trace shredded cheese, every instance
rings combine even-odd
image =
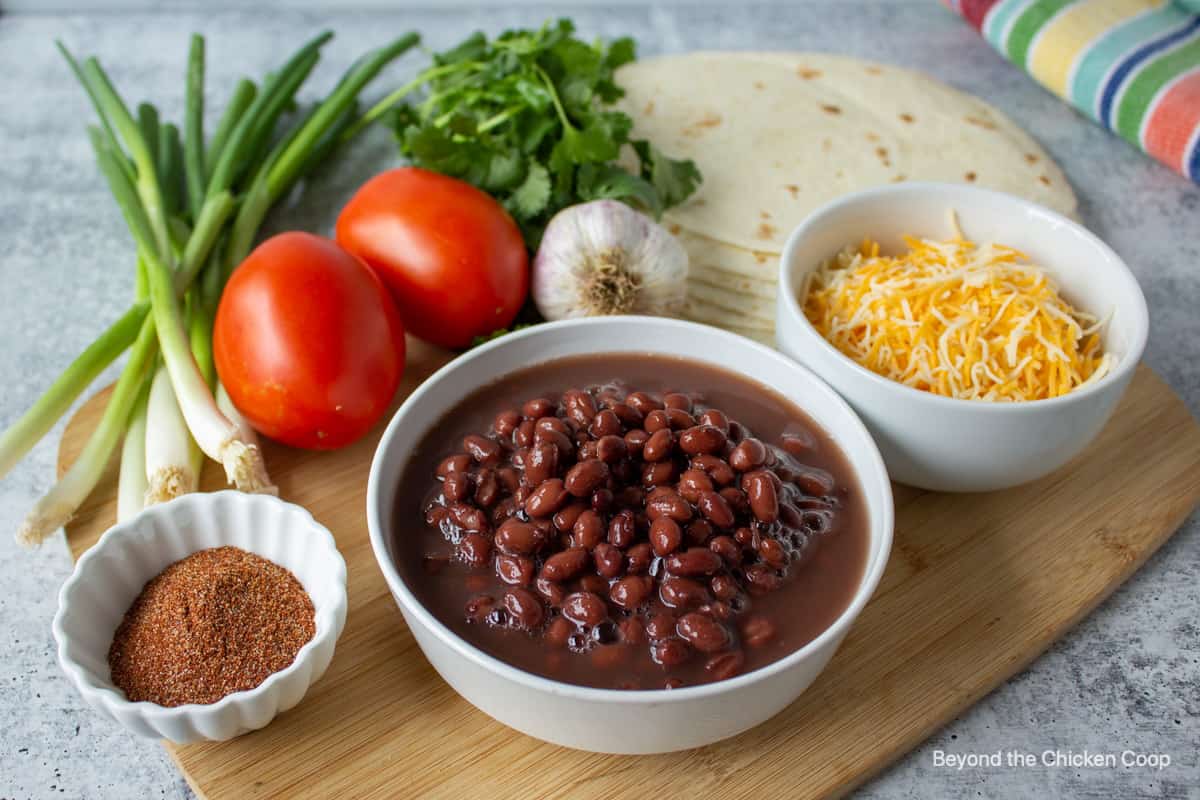
[[[1112,368],[1113,357],[1101,351],[1102,321],[1067,304],[1048,275],[1015,249],[997,244],[976,244],[964,238],[955,221],[956,238],[943,242],[905,237],[909,251],[896,257],[881,256],[879,244],[866,239],[858,248],[850,247],[810,276],[804,290],[804,312],[815,328],[841,352],[878,374],[911,387],[958,399],[994,401],[1029,401],[1060,396],[1099,379]]]

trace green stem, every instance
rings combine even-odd
[[[534,68],[544,82],[545,86],[551,97],[552,101],[560,120],[566,129],[571,130],[575,130],[567,115],[556,90],[553,82],[549,76],[540,65],[534,64]]]
[[[132,307],[79,355],[23,416],[0,436],[0,478],[4,477],[8,472],[53,426],[92,381],[134,342],[149,311],[149,303],[140,302]]]
[[[199,215],[204,199],[207,182],[205,173],[203,125],[204,102],[203,94],[205,67],[205,39],[198,34],[193,34],[189,51],[185,100],[184,158],[188,203],[193,219]]]
[[[166,216],[169,235],[173,233],[171,225],[178,213],[186,207],[185,165],[182,141],[177,126],[168,122],[159,128],[159,132],[157,177],[163,205],[163,212]]]
[[[188,335],[191,351],[202,376],[210,391],[216,391],[217,377],[212,344],[213,318],[205,304],[202,288],[198,285],[190,294],[186,314],[188,326]],[[203,467],[204,455],[194,438],[189,436],[188,448],[189,452],[189,463],[197,482]]]
[[[94,108],[99,109],[101,105],[101,101],[75,58],[60,40],[56,40],[55,44],[87,95]],[[99,114],[103,132],[101,138],[113,152],[120,155],[119,162],[122,169],[131,181],[136,177],[132,165],[121,150],[114,131],[109,121],[103,114]]]
[[[326,133],[309,152],[298,173],[303,176],[310,174],[322,163],[342,144],[346,141],[345,134],[355,123],[358,118],[357,101],[346,109],[341,118],[331,126]]]
[[[142,210],[153,234],[152,239],[161,257],[171,262],[170,240],[161,188],[158,180],[156,163],[142,132],[96,59],[90,58],[84,63],[83,72],[99,100],[98,113],[107,117],[124,142],[136,167],[136,191],[141,200]]]
[[[244,193],[239,211],[233,221],[225,256],[224,280],[227,280],[233,269],[243,261],[252,249],[256,235],[273,203],[265,173],[261,173]]]
[[[144,509],[146,491],[148,484],[146,470],[146,452],[147,404],[151,380],[148,375],[144,380],[131,412],[122,443],[119,471],[117,499],[117,521],[122,523]]]
[[[26,546],[37,545],[69,520],[98,483],[121,437],[139,394],[155,351],[155,325],[152,316],[147,316],[142,322],[131,352],[130,359],[121,373],[99,423],[89,438],[76,461],[54,487],[31,510],[17,534],[17,541]]]
[[[525,109],[526,105],[514,105],[501,112],[494,115],[476,127],[477,133],[485,133],[515,116]]]
[[[325,31],[298,50],[276,75],[269,79],[238,120],[230,134],[227,142],[222,148],[214,166],[208,189],[210,195],[230,188],[238,171],[256,143],[254,137],[266,119],[272,115],[276,118],[291,100],[296,90],[287,93],[288,85],[300,86],[294,79],[297,73],[301,73],[305,78],[321,48],[333,35]]]
[[[205,171],[205,185],[210,181],[214,167],[221,158],[228,140],[244,114],[254,101],[258,90],[254,82],[243,78],[238,83],[225,109],[214,133],[204,157]]]
[[[319,61],[320,53],[314,52],[308,55],[296,68],[284,75],[272,100],[256,120],[244,150],[244,157],[235,175],[235,184],[247,175],[252,175],[270,160],[268,154],[272,152],[279,121],[283,117],[284,113],[297,106],[296,96],[299,90]]]
[[[150,307],[146,299],[148,291],[145,260],[138,258],[138,301],[81,353],[24,415],[0,436],[0,480],[48,432],[92,381],[134,342],[140,326],[149,314]],[[232,198],[224,192],[206,204],[185,252],[179,272],[175,275],[174,288],[177,295],[183,295],[209,256],[233,207]],[[110,169],[117,168],[116,158],[110,154],[107,159]]]
[[[139,129],[149,151],[150,158],[157,165],[160,155],[158,144],[160,140],[160,121],[158,111],[151,103],[140,103],[137,109],[137,120]]]
[[[148,296],[148,287],[145,264],[143,260],[139,258],[136,261],[135,294],[135,298],[136,302],[141,303],[147,302]]]
[[[227,221],[232,214],[235,204],[231,195],[227,192],[222,192],[208,198],[203,204],[195,225],[184,249],[175,283],[176,294],[181,296],[191,285],[208,259]]]
[[[246,191],[234,221],[225,260],[225,277],[250,253],[256,235],[270,209],[295,183],[306,167],[312,167],[311,152],[321,147],[326,134],[340,123],[360,92],[387,64],[417,44],[419,37],[414,33],[408,33],[376,51],[349,70],[336,87],[295,132],[284,140],[258,171]]]
[[[308,154],[330,127],[335,124],[364,88],[385,66],[417,44],[420,38],[416,33],[410,32],[371,54],[359,64],[353,67],[277,156],[268,160],[269,170],[267,181],[272,204],[293,185]]]
[[[343,135],[343,140],[347,141],[354,138],[367,127],[376,121],[402,100],[423,85],[443,75],[452,73],[461,69],[475,68],[481,66],[476,62],[448,64],[427,68],[415,78],[389,94],[373,106],[351,127]]]
[[[216,375],[212,344],[212,331],[213,319],[205,307],[197,287],[189,296],[186,311],[188,337],[191,350],[201,374],[211,390],[215,387]]]

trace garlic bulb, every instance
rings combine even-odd
[[[563,209],[548,224],[533,264],[531,293],[538,310],[548,320],[601,315],[637,314],[672,316],[684,310],[688,257],[681,244],[659,224],[624,204],[613,200],[597,200]]]

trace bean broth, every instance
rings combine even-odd
[[[513,666],[558,681],[601,688],[660,689],[711,682],[766,666],[814,640],[847,608],[861,580],[868,554],[868,517],[861,490],[846,458],[825,432],[791,402],[757,382],[706,364],[658,355],[600,354],[555,360],[517,371],[463,399],[419,441],[401,477],[393,523],[394,551],[400,574],[423,605],[461,638]],[[547,468],[537,453],[546,454],[556,466]]]

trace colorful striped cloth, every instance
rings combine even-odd
[[[942,0],[966,19],[1001,53],[1051,91],[1163,163],[1200,184],[1200,15],[1188,10],[1197,8],[1193,0]]]

